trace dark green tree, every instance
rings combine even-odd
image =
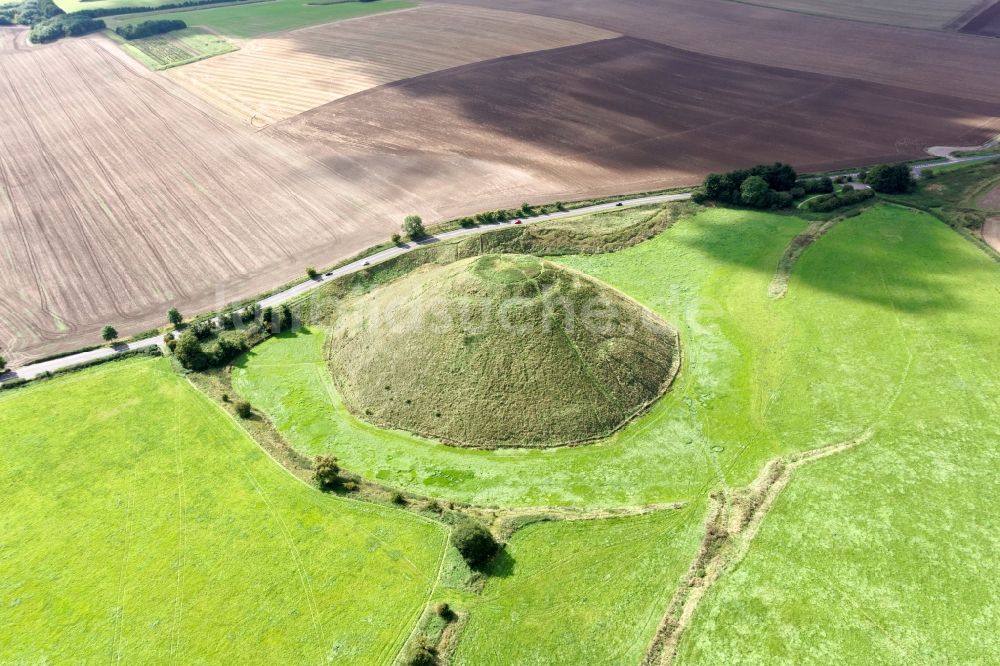
[[[177,340],[173,350],[176,357],[182,366],[190,370],[199,371],[205,369],[209,363],[209,358],[202,348],[199,340],[193,331],[188,330],[181,334]]]
[[[744,205],[755,208],[765,208],[770,205],[771,189],[767,181],[762,176],[751,176],[742,182],[740,189],[740,200]]]
[[[412,239],[417,240],[424,239],[427,235],[422,219],[416,215],[410,215],[405,218],[402,228],[404,233]]]
[[[879,165],[869,170],[867,176],[867,182],[876,192],[888,194],[905,193],[912,189],[913,183],[910,168],[907,164],[894,164],[890,165]]]
[[[500,546],[491,533],[482,525],[471,520],[463,520],[454,527],[451,536],[451,543],[459,552],[471,568],[479,570],[487,564],[499,552]]]
[[[168,312],[167,315],[168,322],[176,327],[180,325],[183,321],[183,317],[179,311],[175,308],[171,308]]]
[[[103,327],[101,334],[102,339],[109,342],[114,340],[118,337],[118,333],[116,329],[111,325],[107,325]]]

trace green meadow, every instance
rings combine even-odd
[[[334,451],[348,468],[373,480],[446,499],[501,506],[563,505],[588,508],[703,500],[711,489],[745,487],[771,458],[870,436],[859,448],[799,468],[747,554],[712,587],[682,639],[678,657],[682,663],[857,663],[874,654],[880,663],[933,663],[953,655],[961,661],[1000,653],[996,638],[996,594],[983,584],[997,564],[997,519],[982,510],[996,503],[997,458],[992,449],[1000,434],[995,408],[1000,391],[996,328],[1000,273],[994,260],[929,214],[881,203],[839,224],[805,253],[794,268],[787,294],[779,300],[766,295],[780,257],[805,222],[792,216],[715,209],[685,219],[652,240],[613,254],[557,258],[650,307],[680,330],[685,362],[673,390],[648,413],[607,441],[578,448],[489,452],[460,449],[369,425],[346,410],[327,368],[322,325],[269,342],[251,352],[233,372],[236,388],[270,416],[289,441],[306,454]],[[635,541],[613,537],[617,520],[534,525],[514,535],[506,564],[489,581],[458,644],[457,663],[620,663],[615,654],[640,655],[696,549],[700,513],[655,555]],[[612,588],[615,580],[632,593],[625,604]],[[680,520],[667,512],[634,521]],[[630,565],[645,573],[631,579]]]
[[[198,27],[207,29],[227,37],[240,38],[250,38],[270,33],[286,31],[317,24],[360,17],[383,12],[413,7],[417,4],[409,0],[379,0],[375,2],[309,2],[305,0],[264,0],[260,2],[226,4],[218,6],[209,5],[203,8],[188,8],[150,13],[125,15],[106,19],[109,28],[113,29],[119,25],[153,19],[177,19],[185,21],[189,27]]]
[[[340,663],[381,664],[391,662],[421,612],[435,582],[444,547],[444,528],[405,512],[326,496],[298,481],[261,451],[230,416],[175,373],[166,360],[121,361],[0,394],[0,484],[5,490],[0,512],[0,663]]]

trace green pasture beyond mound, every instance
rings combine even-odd
[[[530,255],[484,255],[441,266],[428,266],[345,304],[330,333],[330,364],[339,389],[355,413],[370,422],[431,436],[449,442],[488,448],[559,445],[606,437],[662,395],[675,375],[680,362],[676,331],[640,305],[586,277]]]
[[[4,487],[0,516],[0,664],[75,663],[327,663],[384,664],[392,661],[422,609],[436,578],[444,546],[444,528],[407,513],[326,496],[299,482],[264,454],[227,415],[175,373],[166,360],[121,361],[0,395],[0,486]]]
[[[997,590],[985,583],[999,564],[997,502],[1000,377],[996,310],[1000,268],[987,254],[929,215],[893,205],[879,205],[837,225],[798,259],[785,298],[769,299],[767,290],[786,246],[807,224],[791,216],[716,209],[693,215],[644,244],[612,254],[558,259],[638,300],[678,326],[685,345],[685,365],[672,390],[647,413],[605,441],[584,447],[542,451],[482,451],[453,448],[353,419],[327,373],[321,328],[270,341],[249,354],[234,371],[235,386],[268,414],[291,443],[305,453],[335,452],[346,467],[371,479],[448,499],[509,506],[564,504],[590,508],[686,500],[693,509],[648,519],[645,540],[664,544],[658,583],[628,584],[628,603],[604,589],[620,576],[618,560],[649,562],[628,534],[604,522],[533,526],[513,538],[509,556],[471,607],[472,617],[456,653],[460,663],[617,663],[615,654],[640,654],[635,626],[651,628],[693,555],[690,535],[704,516],[698,505],[711,489],[744,487],[770,458],[872,435],[860,447],[799,468],[745,557],[710,590],[680,643],[681,663],[901,663],[992,662],[1000,659]]]

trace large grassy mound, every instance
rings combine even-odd
[[[597,282],[533,256],[489,255],[422,270],[353,301],[335,324],[331,337],[330,365],[348,404],[369,421],[458,443],[484,447],[557,445],[591,440],[610,434],[661,395],[670,384],[680,363],[677,331],[643,307]]]

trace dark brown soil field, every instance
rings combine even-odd
[[[520,11],[573,20],[687,50],[756,63],[840,76],[987,101],[1000,102],[1000,88],[997,84],[996,63],[1000,61],[1000,42],[953,33],[918,30],[812,16],[724,0],[525,0],[447,0],[453,2]]]
[[[1000,37],[1000,2],[997,2],[976,16],[961,28],[961,33],[980,35],[990,37]]]
[[[164,322],[166,310],[174,304],[191,314],[275,287],[303,273],[304,266],[352,253],[386,237],[396,227],[399,214],[417,203],[387,183],[371,191],[367,184],[338,181],[331,173],[260,136],[228,126],[183,100],[173,84],[127,65],[104,38],[66,40],[42,48],[14,42],[15,30],[0,31],[0,290],[0,351],[10,362],[99,342],[99,328],[110,323],[127,335]]]
[[[354,173],[366,178],[376,173],[411,190],[432,193],[439,210],[455,214],[527,200],[533,202],[693,184],[707,172],[765,161],[785,160],[809,171],[920,157],[926,146],[958,141],[962,145],[984,141],[1000,131],[1000,106],[876,84],[752,65],[691,53],[632,38],[621,38],[472,65],[413,79],[352,96],[275,125],[268,132],[297,143],[342,176]]]

